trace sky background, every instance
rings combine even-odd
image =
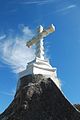
[[[45,28],[47,28],[50,24],[54,24],[56,28],[56,31],[52,34],[46,37],[44,41],[45,51],[46,56],[48,57],[52,66],[57,68],[57,71],[58,77],[61,81],[62,87],[62,89],[65,95],[72,104],[76,103],[80,103],[80,51],[80,1],[78,0],[14,0],[0,0],[0,113],[4,111],[9,105],[13,99],[15,94],[18,78],[18,73],[26,67],[27,63],[33,60],[35,56],[35,47],[30,48],[30,49],[25,46],[26,41],[30,39],[34,36],[36,32],[36,28],[41,24]]]

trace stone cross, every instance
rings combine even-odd
[[[51,33],[55,31],[55,28],[53,24],[51,24],[51,25],[48,29],[44,29],[43,26],[40,25],[38,29],[37,30],[37,35],[31,39],[31,40],[26,43],[26,46],[31,47],[34,43],[36,46],[36,57],[41,58],[39,59],[44,60],[44,48],[43,41],[44,37],[45,37]]]

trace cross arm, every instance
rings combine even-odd
[[[38,35],[34,37],[26,43],[26,46],[30,47],[34,44],[38,42],[38,41],[42,39],[51,33],[55,31],[55,28],[53,24],[47,29],[43,29],[43,31],[39,33],[38,34]]]

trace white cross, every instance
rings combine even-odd
[[[43,26],[40,25],[38,29],[37,30],[38,34],[25,44],[27,45],[25,46],[31,47],[34,43],[36,46],[36,57],[38,57],[43,60],[44,60],[44,51],[43,38],[50,34],[51,33],[55,31],[55,28],[53,24],[47,29],[44,29]]]

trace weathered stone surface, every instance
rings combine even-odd
[[[74,104],[74,105],[80,112],[80,104]]]
[[[13,101],[9,107],[0,115],[0,120],[80,120],[80,112],[74,108],[64,96],[62,92],[61,92],[50,78],[48,79],[47,79],[41,75],[30,75],[23,77],[21,80],[21,84],[15,96]]]

